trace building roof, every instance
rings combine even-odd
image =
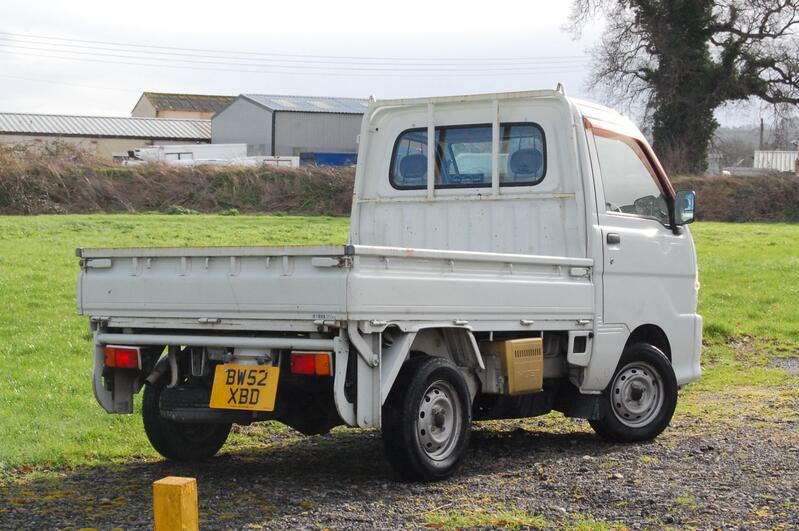
[[[147,98],[157,111],[163,111],[168,110],[177,111],[206,112],[219,112],[232,102],[235,98],[234,96],[204,95],[148,92],[144,92],[141,98]]]
[[[61,136],[130,138],[159,139],[194,140],[208,141],[211,137],[211,121],[195,119],[138,118],[124,117],[106,117],[9,113],[0,113],[0,134],[54,135]]]
[[[354,114],[362,114],[368,109],[368,99],[333,97],[296,96],[280,95],[244,94],[240,96],[272,111],[295,112],[333,113]]]

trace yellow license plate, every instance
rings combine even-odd
[[[210,402],[210,408],[264,411],[274,411],[275,401],[279,377],[279,367],[266,366],[227,364],[216,365]]]

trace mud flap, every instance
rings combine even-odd
[[[133,398],[136,388],[137,373],[131,370],[115,370],[104,378],[105,361],[104,345],[98,343],[95,338],[94,345],[93,378],[93,389],[96,400],[108,413],[129,414],[133,413]],[[111,379],[111,385],[107,387],[103,379]]]
[[[116,413],[112,390],[106,388],[103,381],[104,359],[104,347],[98,344],[95,339],[94,344],[93,377],[93,389],[96,400],[108,413]]]

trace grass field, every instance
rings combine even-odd
[[[0,217],[0,374],[0,412],[3,428],[0,432],[0,467],[25,463],[67,464],[82,461],[134,455],[153,455],[143,434],[140,416],[106,415],[96,403],[91,388],[91,342],[86,319],[76,314],[75,288],[78,271],[75,247],[86,246],[279,244],[338,243],[345,241],[349,223],[347,218],[299,217],[116,215],[81,216]]]
[[[75,283],[79,265],[73,250],[79,246],[215,245],[342,243],[346,238],[349,220],[342,218],[274,216],[242,216],[78,215],[74,216],[0,217],[0,397],[0,470],[30,465],[62,465],[155,455],[144,437],[140,417],[106,415],[96,403],[91,390],[91,343],[86,320],[75,313]],[[799,340],[799,225],[701,223],[693,227],[700,257],[701,307],[706,326],[705,374],[702,380],[683,393],[680,414],[721,415],[720,401],[708,402],[704,399],[724,391],[725,396],[746,400],[767,393],[771,399],[794,399],[797,389],[786,384],[789,372],[774,365],[774,359],[796,359]]]

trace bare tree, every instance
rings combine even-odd
[[[571,30],[577,32],[593,17],[604,16],[608,25],[595,52],[590,84],[606,88],[612,99],[630,106],[642,105],[651,119],[655,147],[671,172],[697,173],[705,169],[709,142],[718,124],[714,117],[715,109],[727,102],[757,98],[775,106],[799,105],[799,43],[795,30],[799,22],[799,0],[572,0]]]

